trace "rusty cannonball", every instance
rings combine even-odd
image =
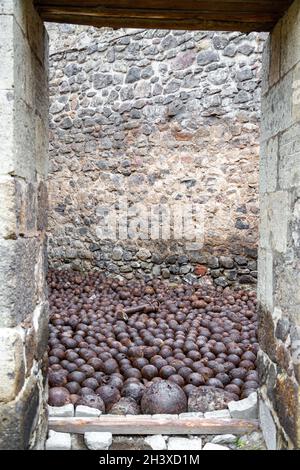
[[[147,387],[142,397],[141,404],[141,409],[143,414],[178,414],[187,411],[187,398],[181,387],[174,383],[165,380],[161,380]]]
[[[69,391],[66,388],[62,387],[53,387],[49,389],[49,396],[48,401],[50,406],[59,407],[71,403]]]

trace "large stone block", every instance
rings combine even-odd
[[[0,140],[1,144],[0,149],[0,175],[6,175],[13,172],[14,168],[13,147],[14,149],[13,127],[14,111],[13,92],[8,90],[0,90],[0,116],[1,120],[0,131]]]
[[[267,94],[263,96],[261,106],[261,112],[262,116],[261,125],[261,141],[267,140],[279,133],[289,128],[293,124],[292,103],[292,94],[291,92],[293,84],[293,73],[290,72],[286,75],[269,90]]]
[[[13,66],[14,62],[14,17],[9,15],[0,15],[0,61],[1,65],[0,72],[0,90],[12,90],[14,86],[14,70]]]
[[[273,193],[267,194],[261,197],[260,244],[261,248],[274,250],[280,253],[284,253],[287,248],[288,220],[289,220],[289,194],[285,191],[278,191]]]
[[[23,342],[20,333],[14,329],[6,328],[0,328],[0,369],[1,373],[0,390],[0,402],[8,402],[13,400],[21,389],[23,384],[25,371],[23,355]]]
[[[35,238],[29,239],[24,238],[15,240],[0,240],[0,327],[11,327],[15,326],[28,316],[32,314],[39,300],[43,300],[42,298],[44,291],[44,280],[41,279],[45,261],[42,259],[44,250],[40,240]]]
[[[278,137],[276,137],[262,142],[260,149],[259,175],[260,177],[260,193],[272,192],[276,190],[277,182],[277,171],[278,149]]]
[[[25,387],[15,400],[6,404],[0,403],[0,424],[1,428],[0,437],[0,450],[17,450],[28,449],[34,431],[39,419],[38,412],[40,405],[40,396],[38,387],[36,382],[33,378],[28,381]]]
[[[299,63],[300,56],[299,52],[300,48],[300,4],[299,0],[295,0],[282,20],[281,43],[281,74],[282,76],[288,72],[298,61]]]
[[[279,185],[281,189],[288,189],[300,187],[300,124],[296,123],[280,136],[279,141],[279,166],[278,170],[279,176]]]

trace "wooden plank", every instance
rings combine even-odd
[[[255,431],[259,429],[259,425],[257,420],[217,419],[193,418],[179,418],[175,415],[174,418],[154,418],[141,415],[137,416],[117,416],[103,415],[98,418],[63,418],[49,417],[49,429],[60,432],[74,433],[81,434],[92,431],[99,432],[107,431],[117,435],[135,435],[168,434],[181,435],[190,434],[224,434],[229,433],[239,435]]]
[[[89,25],[98,27],[107,26],[115,28],[153,28],[195,30],[221,30],[250,32],[251,31],[270,31],[293,0],[252,0],[248,1],[244,0],[185,0],[175,0],[171,2],[166,0],[138,0],[134,2],[127,0],[88,0],[84,2],[77,0],[36,0],[35,5],[42,18],[46,21]]]
[[[36,0],[35,3],[39,5],[66,6],[80,6],[86,8],[100,6],[108,8],[129,8],[133,9],[145,8],[149,10],[159,9],[168,10],[181,10],[192,9],[196,11],[206,10],[217,11],[234,11],[238,10],[247,12],[251,11],[264,12],[282,12],[286,10],[293,0],[212,0],[184,0],[172,0],[171,5],[169,0],[135,0],[134,4],[131,0],[88,0],[84,1],[78,0]]]
[[[194,18],[193,19],[185,20],[180,19],[176,20],[161,19],[143,18],[139,19],[135,18],[101,18],[97,16],[70,15],[55,14],[48,12],[47,15],[40,13],[43,20],[49,22],[77,24],[98,27],[127,28],[158,29],[189,30],[234,31],[248,32],[255,31],[270,31],[274,25],[274,21],[265,23],[260,21],[246,23],[227,21],[200,21]]]
[[[150,11],[146,9],[132,9],[106,8],[102,6],[97,8],[77,7],[71,7],[40,6],[39,11],[42,16],[56,15],[71,16],[82,16],[83,21],[85,17],[96,17],[110,20],[111,18],[144,19],[159,20],[166,19],[170,21],[192,20],[199,22],[206,21],[225,21],[228,13],[229,12],[204,10],[199,11],[189,10],[160,10]],[[235,11],[230,14],[230,22],[257,22],[258,20],[263,23],[270,23],[276,21],[277,16],[274,12],[262,13],[258,16],[256,12],[247,12],[247,15],[239,11]]]

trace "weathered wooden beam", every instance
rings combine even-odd
[[[101,27],[106,26],[117,28],[155,28],[193,30],[237,30],[245,32],[256,31],[270,31],[284,13],[292,2],[292,0],[198,0],[171,0],[137,0],[133,2],[129,0],[88,0],[84,2],[77,0],[36,0],[35,5],[42,18],[46,21],[89,25]]]
[[[247,33],[253,31],[270,31],[276,23],[272,22],[263,23],[263,22],[246,23],[227,21],[198,21],[197,19],[183,20],[178,20],[158,19],[154,20],[151,18],[135,19],[137,18],[101,18],[97,16],[67,15],[48,13],[46,15],[40,12],[40,14],[43,20],[49,22],[76,24],[97,27],[109,27],[117,29],[119,28],[158,29],[188,30],[219,31],[239,31]]]
[[[134,416],[123,416],[103,415],[98,418],[63,418],[49,417],[49,429],[60,432],[74,433],[81,434],[92,431],[97,432],[108,431],[116,435],[138,435],[161,434],[172,434],[176,435],[193,434],[224,434],[229,433],[239,435],[255,431],[259,429],[258,421],[254,420],[218,419],[210,419],[193,417],[187,418],[178,418],[177,416],[164,418],[158,418],[144,415]]]

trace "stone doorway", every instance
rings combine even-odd
[[[2,313],[1,320],[1,367],[3,378],[0,389],[1,403],[1,447],[6,448],[26,448],[35,446],[42,442],[46,427],[45,410],[45,380],[43,376],[47,335],[47,305],[45,293],[45,216],[47,200],[45,183],[47,160],[47,69],[46,38],[42,23],[30,2],[14,2],[7,0],[0,3],[3,64],[0,80],[1,86],[1,114],[5,115],[6,126],[0,129],[1,142],[5,145],[1,148],[3,205],[1,217],[1,271],[3,278],[0,295]],[[273,30],[265,49],[263,97],[262,102],[261,199],[261,216],[259,266],[260,335],[261,355],[261,389],[260,412],[261,423],[269,448],[299,448],[299,347],[298,280],[299,276],[298,253],[298,199],[299,181],[297,144],[299,113],[298,87],[299,83],[298,71],[299,2],[296,0]]]

